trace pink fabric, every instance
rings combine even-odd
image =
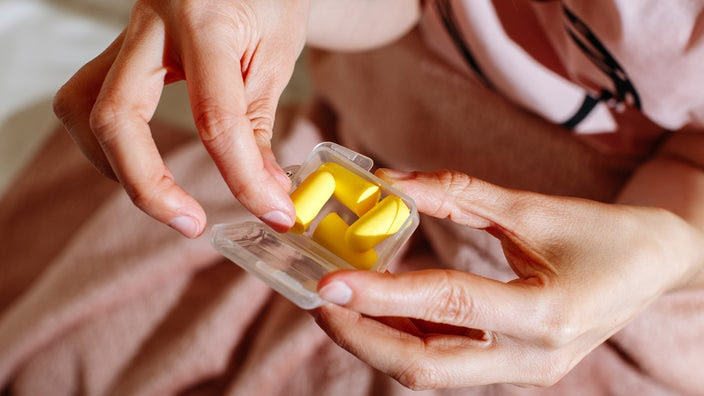
[[[704,358],[704,290],[686,290],[664,296],[621,332],[595,350],[558,384],[546,389],[496,385],[469,389],[411,392],[334,345],[304,312],[213,251],[205,237],[189,241],[135,209],[122,190],[93,171],[65,134],[56,133],[0,202],[0,366],[0,384],[17,395],[108,394],[356,395],[381,394],[463,395],[664,394],[702,394],[704,384],[701,368]],[[283,165],[299,163],[321,137],[314,126],[334,135],[344,144],[372,156],[378,163],[403,168],[455,168],[503,185],[556,194],[572,195],[607,201],[613,198],[635,164],[632,159],[598,152],[447,67],[425,47],[416,31],[396,44],[373,52],[346,55],[310,54],[320,101],[307,112],[312,117],[290,124],[283,111],[277,121],[276,152]],[[484,233],[468,231],[447,222],[425,219],[416,237],[428,240],[392,270],[399,271],[433,267],[456,268],[502,279],[512,277],[496,243]],[[241,221],[250,216],[235,203],[195,136],[187,137],[164,126],[156,127],[162,150],[177,179],[204,204],[211,223]]]
[[[600,101],[575,128],[576,133],[592,135],[582,138],[604,151],[614,151],[636,155],[646,153],[649,145],[666,130],[704,130],[704,96],[700,93],[704,81],[701,70],[704,63],[704,3],[690,0],[660,1],[601,0],[583,1],[562,0],[546,1],[439,0],[426,2],[426,12],[422,23],[425,42],[458,71],[468,75],[475,74],[465,56],[458,48],[458,38],[469,49],[477,65],[494,89],[520,106],[554,123],[560,124],[570,119],[581,106],[587,94],[597,99],[604,90],[614,93],[618,91],[610,76],[585,53],[590,50],[603,63],[608,63],[587,36],[566,14],[572,13],[621,68],[617,73],[619,77],[628,78],[636,91],[642,112],[651,122],[631,116],[625,122],[620,113],[625,111],[637,113],[633,96]],[[455,26],[457,38],[453,39],[448,23]],[[588,50],[581,48],[571,36],[578,37]]]

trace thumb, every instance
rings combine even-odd
[[[324,276],[318,284],[319,295],[327,301],[369,316],[378,317],[415,318],[438,324],[444,324],[461,327],[496,331],[517,336],[527,334],[528,329],[537,329],[539,324],[536,320],[544,313],[537,298],[538,289],[529,283],[523,282],[505,283],[464,272],[445,270],[426,270],[401,274],[380,273],[372,271],[335,271]],[[518,317],[524,318],[517,322]]]

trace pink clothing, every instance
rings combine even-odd
[[[212,250],[206,236],[190,241],[138,211],[119,186],[96,174],[67,135],[57,131],[0,202],[0,377],[0,388],[18,395],[52,394],[125,395],[381,395],[699,395],[704,391],[704,289],[688,289],[669,293],[656,301],[624,329],[593,350],[561,381],[549,388],[523,388],[502,384],[455,390],[410,391],[335,345],[315,324],[310,316]],[[317,141],[333,139],[375,159],[377,164],[404,169],[453,168],[500,185],[550,194],[575,196],[611,202],[637,164],[632,156],[595,150],[556,125],[523,110],[491,89],[449,67],[427,48],[417,30],[392,45],[377,50],[354,54],[311,53],[311,62],[318,98],[297,122],[291,122],[292,109],[283,108],[278,112],[274,148],[282,166],[299,163]],[[446,220],[423,218],[413,250],[390,270],[399,272],[429,268],[452,268],[506,281],[515,277],[504,258],[500,244],[487,233],[461,227]],[[154,125],[155,137],[177,180],[204,205],[210,222],[242,222],[252,217],[235,202],[195,134],[185,135],[165,125]]]
[[[563,124],[581,134],[602,135],[617,132],[630,135],[619,139],[609,136],[594,136],[585,138],[603,148],[636,155],[645,153],[654,139],[665,130],[704,130],[704,72],[704,2],[690,0],[660,1],[603,0],[525,1],[502,2],[487,0],[427,1],[423,27],[425,41],[447,61],[464,74],[478,75],[497,91],[521,106],[556,124]],[[652,123],[642,120],[634,124],[634,117],[629,117],[626,122],[619,116],[626,108],[640,110]]]

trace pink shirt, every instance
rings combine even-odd
[[[630,154],[643,154],[661,134],[668,130],[704,130],[704,1],[690,0],[556,0],[540,1],[518,0],[429,0],[421,27],[427,43],[460,72],[480,78],[491,87],[521,106],[554,123],[561,124],[603,149]]]

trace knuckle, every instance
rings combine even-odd
[[[412,360],[406,367],[395,374],[392,374],[392,377],[405,387],[415,391],[425,390],[437,388],[441,385],[440,373],[431,366],[416,360]]]
[[[71,92],[71,88],[67,85],[64,85],[57,93],[54,98],[52,104],[54,113],[61,122],[69,129],[75,110],[75,106]]]
[[[540,340],[543,346],[555,350],[563,348],[574,342],[580,333],[579,328],[575,321],[570,319],[565,315],[553,320],[547,324]]]
[[[135,206],[149,213],[151,209],[155,208],[156,203],[164,194],[162,193],[175,183],[173,179],[165,174],[156,181],[152,182],[148,181],[154,179],[150,177],[147,181],[139,183],[133,183],[127,182],[123,183],[124,189]]]
[[[254,128],[253,131],[256,144],[261,147],[265,147],[271,149],[271,141],[273,137],[273,133],[271,129],[266,129]]]
[[[442,194],[443,199],[438,201],[438,206],[431,211],[437,216],[447,217],[451,220],[458,221],[464,217],[463,210],[463,202],[468,199],[477,181],[475,178],[460,172],[449,170],[443,170],[435,173],[434,176],[438,185],[441,186]]]
[[[177,5],[170,11],[173,13],[175,19],[179,20],[183,28],[188,29],[188,33],[197,28],[201,20],[205,23],[206,18],[205,11],[209,8],[200,6],[201,2],[194,0],[183,0],[175,4]]]
[[[194,121],[202,141],[212,149],[225,149],[221,146],[227,145],[229,132],[242,121],[227,112],[211,100],[204,100],[196,105],[195,110],[197,115]]]
[[[454,279],[451,271],[442,271],[431,301],[437,302],[431,305],[427,314],[428,320],[438,323],[443,323],[460,325],[473,323],[476,308],[473,300],[470,294],[457,282]]]
[[[540,366],[539,372],[537,373],[533,382],[534,385],[542,387],[549,387],[554,385],[558,382],[569,372],[570,366],[569,361],[561,353],[553,353],[544,360],[544,364]]]
[[[87,112],[88,109],[93,107],[96,95],[92,90],[89,83],[87,83],[81,73],[79,72],[61,87],[54,96],[52,103],[52,110],[56,116],[66,128],[70,132],[73,134],[72,128],[81,126],[82,122],[89,121],[81,119]]]
[[[540,216],[545,219],[560,221],[565,218],[565,214],[560,212],[560,208],[551,208],[547,206],[542,202],[536,200],[533,194],[527,194],[517,193],[512,195],[512,198],[507,203],[504,210],[506,213],[510,213],[510,217],[513,221],[514,227],[521,224],[529,225],[538,211]]]
[[[134,205],[141,209],[146,211],[147,208],[151,207],[152,202],[154,201],[155,195],[150,193],[146,188],[134,184],[128,183],[124,183],[123,185],[126,192]]]
[[[197,0],[185,0],[178,3],[177,7],[173,12],[180,25],[187,37],[195,38],[205,36],[220,35],[224,34],[224,37],[235,37],[242,42],[250,41],[251,32],[257,29],[259,25],[255,11],[245,2],[234,2],[223,8],[221,4],[217,5],[210,5]]]
[[[80,113],[76,98],[79,97],[72,86],[68,83],[58,91],[53,100],[53,111],[84,154],[100,174],[108,178],[115,180],[117,179],[113,170],[109,162],[99,147],[95,147],[90,141],[93,137],[86,135],[82,128],[75,128],[78,122],[84,122],[87,120],[77,120],[76,118]]]
[[[440,182],[446,189],[446,193],[451,194],[451,196],[456,196],[461,195],[471,189],[475,183],[476,179],[466,174],[460,172],[449,170],[443,170],[436,173],[436,176]]]
[[[537,297],[534,301],[534,305],[535,309],[532,323],[535,330],[532,335],[538,345],[548,350],[559,350],[571,344],[583,333],[584,325],[580,319],[581,315],[564,303],[574,297],[568,293],[561,292]]]
[[[89,116],[89,126],[94,133],[98,141],[101,145],[108,144],[114,138],[114,134],[117,129],[116,127],[122,120],[121,114],[123,112],[116,103],[109,99],[104,99],[96,102]]]
[[[269,98],[259,98],[250,104],[247,116],[250,120],[251,126],[255,134],[255,138],[263,143],[268,143],[271,139],[273,134],[275,107],[276,101]]]
[[[256,202],[256,197],[257,187],[249,183],[243,182],[239,180],[235,180],[237,181],[230,182],[229,186],[232,193],[239,202],[246,207],[249,208],[253,201]],[[253,209],[250,210],[256,217],[262,214]]]
[[[130,17],[130,23],[134,23],[142,19],[146,15],[150,15],[155,8],[155,4],[153,2],[146,0],[139,0],[135,1],[131,10]]]
[[[361,319],[361,315],[355,312],[349,311],[342,311],[326,306],[322,306],[317,310],[315,320],[318,325],[332,340],[336,344],[343,349],[348,351],[354,355],[358,355],[358,351],[353,341],[346,336],[348,330],[358,325]]]

